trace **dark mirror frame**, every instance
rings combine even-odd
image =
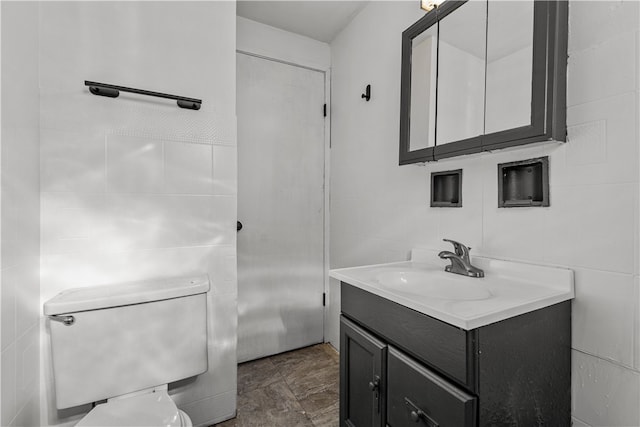
[[[435,161],[440,159],[550,140],[566,141],[566,77],[568,30],[568,0],[534,0],[534,9],[533,60],[531,96],[531,124],[423,149],[409,151],[410,144],[411,66],[412,40],[417,36],[466,3],[467,0],[447,0],[408,28],[402,34],[402,54],[399,161],[400,165],[422,162]],[[436,82],[436,106],[438,93]],[[436,136],[437,134],[437,113],[436,109]]]

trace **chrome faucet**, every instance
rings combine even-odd
[[[445,271],[466,276],[478,278],[484,277],[484,271],[472,265],[469,256],[469,250],[471,249],[460,243],[449,239],[443,239],[443,241],[452,243],[454,247],[454,252],[446,251],[442,251],[437,255],[442,259],[448,259],[452,264],[445,266]]]

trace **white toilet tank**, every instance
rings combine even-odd
[[[203,373],[207,370],[207,336],[206,293],[210,287],[208,275],[70,289],[62,292],[44,304],[44,313],[49,319],[57,409],[61,409],[101,400],[172,382]]]

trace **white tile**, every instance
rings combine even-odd
[[[553,178],[552,185],[577,185],[611,183],[633,182],[637,181],[638,148],[636,132],[637,124],[637,96],[633,92],[568,108],[567,113],[568,139],[565,156],[562,167]]]
[[[7,348],[3,350],[0,356],[1,358],[1,392],[2,396],[1,405],[1,411],[0,424],[4,426],[8,425],[15,415],[17,410],[16,405],[16,366],[16,347],[14,343]]]
[[[235,20],[228,22],[230,12],[236,10],[229,4],[168,4],[154,5],[141,3],[119,4],[99,3],[95,4],[69,3],[61,5],[42,4],[41,9],[41,84],[45,87],[68,87],[91,76],[95,80],[203,99],[214,104],[225,90],[235,90],[223,72],[235,69],[234,65],[222,66],[222,59],[235,61],[235,48],[229,49],[231,34],[235,39]],[[192,22],[188,28],[174,28],[175,22]],[[83,25],[96,15],[102,17],[90,26]],[[129,64],[129,67],[113,67],[114,63]],[[202,57],[202,51],[210,52],[210,56]],[[171,65],[167,63],[167,57],[172,59]],[[214,81],[202,85],[209,79]],[[209,106],[205,101],[203,108]]]
[[[90,244],[89,240],[92,230],[89,219],[90,214],[87,210],[76,209],[50,210],[43,210],[41,240],[41,247],[42,253],[62,253],[79,251],[87,249]]]
[[[640,220],[637,220],[635,224],[633,232],[634,238],[634,254],[640,254]],[[634,218],[640,219],[640,190],[640,185],[638,185],[638,194],[635,201],[634,208]],[[634,260],[634,273],[636,276],[640,274],[640,256],[636,256]]]
[[[549,173],[551,182],[555,170],[557,153],[561,147],[557,145],[527,147],[509,151],[500,151],[484,156],[480,159],[483,167],[481,180],[483,181],[482,196],[483,205],[482,242],[482,254],[487,256],[508,259],[518,259],[533,262],[542,262],[544,258],[544,248],[546,241],[546,231],[549,226],[549,220],[550,209],[553,209],[553,194],[550,194],[551,202],[551,207],[498,208],[498,164],[548,156],[549,160]]]
[[[106,196],[102,194],[70,193],[41,193],[41,250],[42,254],[64,253],[85,251],[102,247],[103,236],[108,235],[110,231],[106,201]]]
[[[574,269],[576,298],[573,302],[572,323],[572,348],[631,367],[633,366],[634,350],[634,328],[636,305],[634,280],[633,276],[592,270]]]
[[[623,427],[636,426],[640,425],[640,409],[638,405],[640,398],[640,373],[577,351],[572,351],[572,414],[576,417],[593,426]]]
[[[573,53],[568,59],[567,106],[573,106],[636,90],[636,72],[637,50],[635,33],[627,33],[606,41],[593,48]]]
[[[1,285],[1,322],[0,326],[1,332],[1,349],[5,350],[15,341],[16,335],[16,285],[15,279],[17,266],[3,268],[0,272],[2,276]]]
[[[72,130],[82,134],[111,134],[116,133],[132,137],[206,143],[210,144],[218,142],[218,130],[224,120],[223,114],[217,115],[200,110],[196,112],[179,108],[171,101],[161,104],[144,102],[145,98],[122,95],[117,99],[94,96],[83,86],[79,86],[74,79],[70,88],[62,89],[58,87],[42,87],[40,93],[40,129],[66,131]]]
[[[569,5],[569,44],[568,49],[570,55],[578,51],[596,46],[621,34],[635,32],[638,28],[639,22],[638,1],[571,1]]]
[[[214,196],[215,202],[214,213],[215,211],[215,216],[212,220],[211,226],[212,225],[215,235],[214,241],[210,244],[221,245],[235,245],[237,232],[236,230],[237,212],[237,199],[233,196]]]
[[[449,239],[461,242],[473,250],[472,254],[479,254],[484,253],[482,233],[482,220],[483,218],[482,205],[475,206],[464,206],[461,208],[439,208],[438,235],[439,240],[445,239]],[[444,249],[449,250],[452,248],[449,243],[441,242],[438,247]]]
[[[499,208],[490,203],[484,208],[483,239],[483,254],[491,257],[517,259],[533,262],[544,262],[544,251],[540,249],[546,246],[546,231],[549,226],[549,208],[543,207]]]
[[[214,188],[214,194],[219,195],[233,195],[237,194],[238,177],[237,150],[236,146],[229,146],[215,145],[213,148],[213,166]]]
[[[640,371],[640,279],[637,275],[634,281],[635,295],[634,299],[636,307],[635,308],[635,318],[634,341],[634,347],[635,355],[634,366],[636,370]]]
[[[39,124],[39,98],[38,91],[39,87],[38,46],[38,4],[27,2],[2,3],[2,6],[2,101],[2,119],[3,127],[28,127],[37,128]]]
[[[35,393],[30,398],[23,407],[19,411],[12,423],[10,427],[34,426],[43,425],[40,421],[40,409],[39,394]]]
[[[213,196],[116,194],[109,194],[107,198],[107,221],[109,225],[104,227],[106,234],[101,236],[102,246],[107,250],[128,250],[134,248],[155,248],[192,246],[218,244],[222,239],[218,209],[219,199]]]
[[[41,262],[41,282],[47,284],[41,288],[41,301],[45,301],[51,298],[60,291],[70,288],[151,279],[159,277],[174,277],[205,273],[213,275],[215,266],[215,248],[209,246],[195,247],[123,251],[88,251],[70,254],[43,255]]]
[[[416,246],[424,246],[434,248],[440,248],[444,243],[441,239],[438,228],[440,212],[440,208],[431,208],[426,201],[421,204],[414,204],[410,205],[402,213],[402,220],[406,222],[407,231],[408,237],[407,237],[405,250],[409,250]],[[425,193],[428,184],[424,183],[425,189]],[[452,209],[445,208],[447,211]]]
[[[17,340],[16,345],[16,395],[17,409],[19,410],[29,403],[29,400],[35,395],[39,395],[38,391],[39,377],[39,324],[35,324],[32,328],[27,331],[24,335]]]
[[[544,261],[550,263],[631,274],[634,270],[634,238],[633,234],[635,219],[634,214],[638,188],[636,184],[612,184],[610,185],[566,186],[551,187],[551,205],[544,249]]]
[[[236,250],[234,246],[216,246],[211,249],[213,268],[209,273],[209,277],[211,282],[211,294],[226,294],[236,292],[237,272]]]
[[[582,165],[607,162],[607,145],[606,128],[607,122],[604,120],[598,120],[590,122],[583,123],[572,126],[567,130],[568,137],[572,143],[568,145],[567,152],[567,161],[569,164]]]
[[[39,238],[39,133],[37,129],[21,129],[2,130],[2,207],[2,242],[6,249],[11,248],[10,252],[14,255],[33,255],[39,252],[38,244]]]
[[[211,314],[209,326],[209,336],[210,342],[218,351],[227,350],[233,350],[235,353],[236,341],[236,334],[238,314],[237,301],[237,296],[234,292],[229,294],[223,294],[211,295],[209,310]]]
[[[210,294],[208,300],[209,322],[208,326],[209,342],[208,346],[209,368],[207,372],[198,376],[185,387],[177,387],[172,390],[172,396],[179,406],[198,400],[200,396],[213,396],[236,389],[236,367],[237,363],[236,352],[237,304],[237,298],[234,292],[233,294],[215,295]]]
[[[41,191],[100,192],[105,192],[105,170],[106,166],[105,135],[99,132],[57,131],[44,128],[41,133],[41,166],[40,179]]]
[[[574,417],[572,417],[572,427],[591,427],[589,425]]]
[[[361,211],[360,216],[363,220],[357,231],[364,236],[381,240],[402,240],[405,235],[405,222],[403,217],[397,213],[403,211],[402,207],[393,202],[378,200],[373,203],[366,211]]]
[[[131,193],[160,193],[163,188],[164,179],[163,174],[163,145],[162,141],[146,138],[129,137],[117,135],[107,135],[107,188],[108,192]]]
[[[37,324],[40,315],[39,294],[40,283],[39,278],[39,255],[22,258],[20,263],[15,269],[15,278],[16,318],[15,322],[16,328],[16,337],[20,337]]]
[[[169,193],[190,194],[212,194],[214,186],[213,183],[213,147],[209,144],[199,144],[164,141],[165,153],[164,162],[165,172],[165,191]]]
[[[3,212],[2,219],[3,223],[2,234],[3,256],[10,255],[16,257],[32,256],[38,254],[39,250],[38,246],[39,240],[39,218],[38,195],[30,192],[24,194],[22,198],[10,196],[8,191],[2,193],[2,206]]]
[[[235,349],[223,348],[215,348],[210,345],[208,350],[209,354],[209,370],[190,380],[184,382],[184,384],[178,383],[173,386],[170,391],[171,396],[175,403],[180,407],[198,400],[200,396],[213,396],[236,389],[237,373],[237,362]]]

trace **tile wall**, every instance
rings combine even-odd
[[[1,236],[0,276],[1,282],[1,354],[0,426],[39,425],[39,232],[39,152],[38,148],[39,130],[38,61],[38,7],[36,3],[24,2],[1,2],[2,99],[0,221],[2,225]]]
[[[493,257],[569,267],[575,271],[576,298],[573,305],[573,414],[577,425],[600,426],[640,426],[640,354],[639,223],[639,147],[640,3],[633,1],[609,2],[569,1],[568,143],[539,145],[447,160],[425,165],[397,166],[400,72],[400,33],[422,16],[413,2],[371,2],[332,43],[332,102],[331,268],[407,259],[411,247],[444,248],[443,237],[465,241],[475,253]],[[545,208],[497,209],[497,163],[549,155],[551,207]],[[429,208],[429,180],[430,172],[463,168],[463,208]],[[377,96],[370,103],[359,102],[356,89],[370,83]],[[337,340],[337,326],[333,324],[327,334]],[[339,285],[332,281],[333,302]]]
[[[40,305],[63,289],[207,272],[212,282],[209,297],[209,372],[171,386],[170,394],[196,425],[208,425],[232,416],[236,407],[236,201],[237,187],[235,99],[235,2],[44,2],[40,4],[40,144],[41,262]],[[41,327],[41,408],[41,425],[70,425],[91,408],[85,407],[56,411],[47,323],[43,320]],[[84,79],[203,99],[201,111],[179,109],[175,102],[123,93],[116,99],[93,96],[84,85]]]

